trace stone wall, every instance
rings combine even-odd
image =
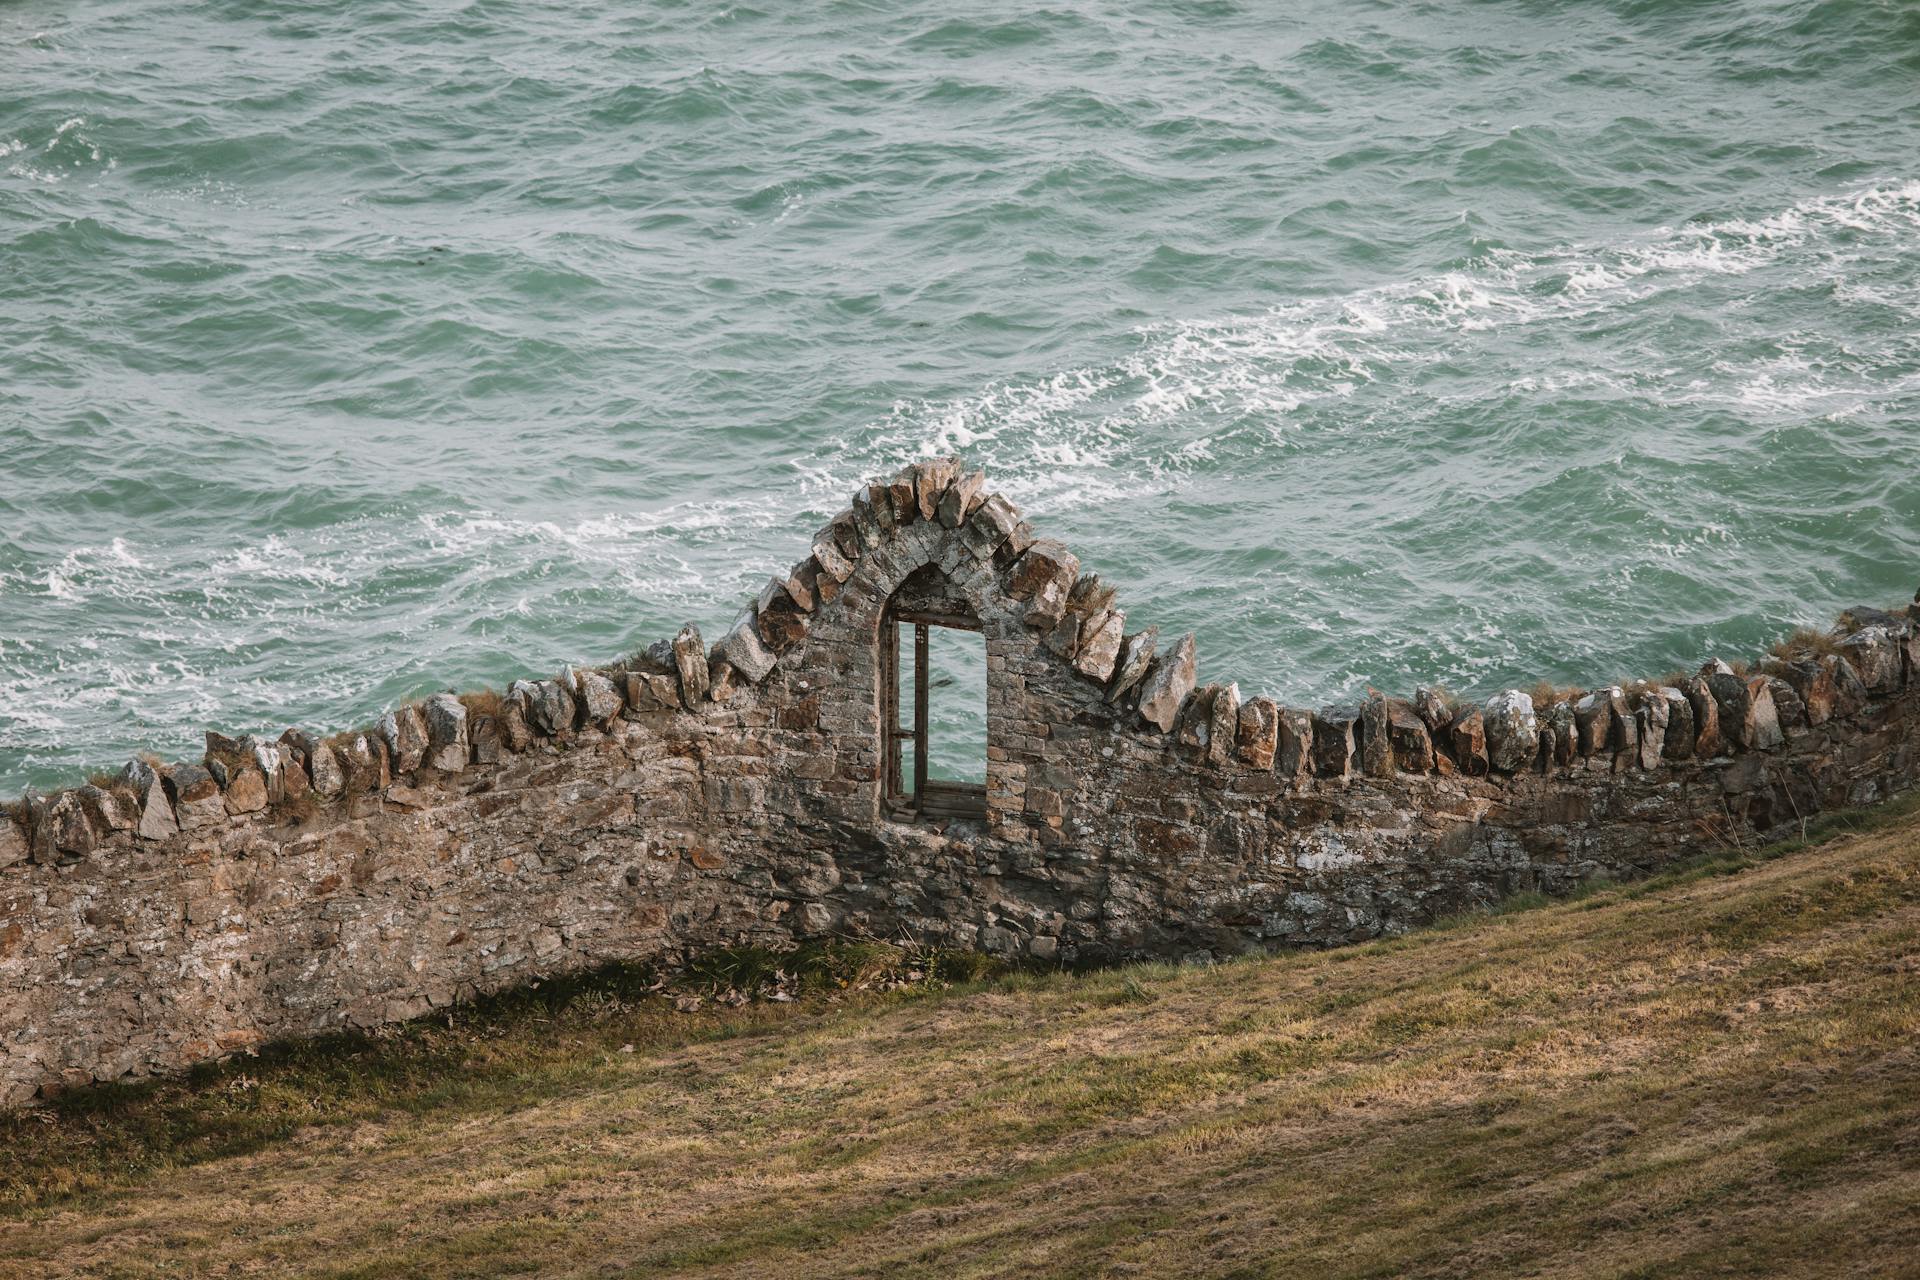
[[[1049,962],[1153,956],[1189,958],[1374,938],[1520,890],[1562,891],[1591,877],[1639,875],[1698,849],[1762,839],[1824,809],[1870,803],[1912,784],[1920,763],[1920,611],[1853,610],[1831,634],[1802,635],[1751,670],[1711,661],[1697,673],[1621,689],[1501,693],[1476,707],[1431,692],[1306,711],[1197,681],[1193,640],[1129,631],[1112,591],[950,458],[866,487],[711,648],[692,627],[626,661],[480,695],[436,695],[355,733],[209,740],[201,761],[134,760],[118,778],[19,803],[0,825],[0,1102],[67,1085],[161,1072],[277,1038],[404,1019],[537,975],[620,959],[676,961],[707,947],[842,935],[898,936]],[[987,807],[983,821],[913,822],[883,818],[877,635],[889,599],[936,593],[977,620],[987,648]]]

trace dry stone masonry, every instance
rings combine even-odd
[[[163,1072],[279,1038],[402,1020],[538,975],[623,959],[671,964],[723,944],[786,945],[831,934],[902,937],[1045,962],[1155,956],[1193,958],[1375,938],[1521,890],[1563,891],[1593,877],[1643,874],[1692,851],[1776,834],[1825,809],[1871,803],[1912,784],[1920,761],[1920,608],[1851,611],[1830,634],[1803,633],[1752,668],[1711,660],[1696,673],[1592,690],[1504,690],[1475,707],[1430,690],[1308,710],[1199,680],[1194,638],[1132,629],[1112,589],[953,458],[940,458],[868,485],[813,539],[807,559],[773,577],[713,645],[692,626],[621,663],[515,683],[504,694],[436,694],[350,733],[208,738],[195,761],[133,760],[119,775],[49,796],[28,794],[0,820],[0,1103],[79,1083]],[[895,597],[955,609],[983,634],[988,666],[986,807],[978,820],[901,821],[885,816],[880,627]]]

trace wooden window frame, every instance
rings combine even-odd
[[[982,629],[978,621],[966,616],[889,608],[883,616],[880,637],[881,729],[883,740],[883,807],[888,816],[899,819],[984,819],[986,814],[985,785],[928,779],[929,632],[934,626],[979,633]],[[899,683],[900,630],[905,625],[914,630],[914,694],[911,726],[902,726]],[[916,746],[911,791],[902,772],[902,743],[911,742]]]

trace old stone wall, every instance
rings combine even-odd
[[[0,1102],[72,1084],[163,1072],[275,1038],[399,1020],[544,974],[627,958],[673,963],[705,948],[844,935],[904,937],[1049,962],[1149,956],[1200,957],[1365,940],[1527,888],[1559,892],[1592,877],[1637,875],[1704,848],[1761,840],[1825,809],[1870,803],[1911,785],[1920,766],[1920,610],[1852,610],[1831,633],[1799,635],[1751,669],[1711,661],[1696,674],[1592,691],[1506,691],[1474,707],[1432,691],[1307,711],[1197,681],[1193,641],[1130,631],[1112,591],[950,458],[865,487],[792,571],[778,574],[711,648],[691,627],[627,661],[478,695],[440,694],[345,735],[209,738],[204,759],[131,762],[116,780],[22,800],[0,824]],[[986,811],[980,820],[898,820],[885,816],[878,637],[889,602],[935,597],[977,622],[988,650]]]

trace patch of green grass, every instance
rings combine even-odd
[[[1105,1003],[1112,1005],[1139,1004],[1152,1004],[1158,997],[1149,986],[1141,980],[1140,975],[1130,972],[1124,974],[1119,984],[1104,996]]]

